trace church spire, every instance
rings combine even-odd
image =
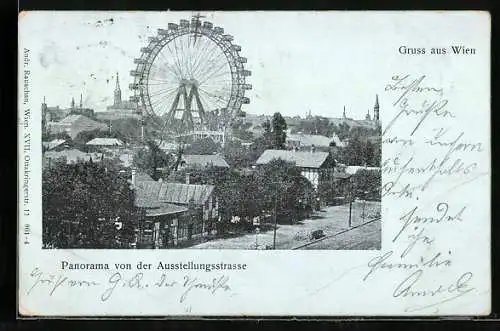
[[[120,90],[119,79],[119,74],[120,73],[116,72],[116,84],[115,91]]]
[[[116,76],[116,84],[114,92],[114,105],[115,107],[119,107],[120,106],[122,102],[121,95],[121,91],[119,81],[119,75],[117,71]]]
[[[375,121],[379,121],[379,105],[378,94],[376,94],[376,98],[374,108],[374,119]]]

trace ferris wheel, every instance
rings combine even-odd
[[[217,118],[218,124],[225,125],[241,113],[241,105],[249,103],[249,98],[245,96],[245,91],[253,87],[245,81],[252,73],[244,68],[247,59],[239,55],[241,47],[232,43],[234,37],[224,33],[223,27],[215,27],[209,21],[200,22],[201,15],[196,15],[190,20],[180,20],[180,24],[168,23],[168,29],[158,29],[157,35],[149,38],[149,45],[141,49],[141,57],[133,60],[137,67],[131,71],[134,81],[129,87],[135,92],[131,99],[143,115],[148,115],[163,123],[166,130],[177,131],[194,130],[205,127],[210,118]]]

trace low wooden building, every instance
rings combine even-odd
[[[196,240],[215,233],[215,226],[219,218],[218,207],[218,201],[214,193],[214,187],[210,185],[198,185],[155,181],[145,174],[132,174],[132,184],[135,191],[135,206],[140,209],[138,240],[138,247],[163,248],[180,246],[192,240]]]

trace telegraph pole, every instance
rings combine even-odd
[[[352,213],[352,196],[350,197],[349,206],[349,221],[348,225],[350,229],[352,226],[352,219],[351,221]]]
[[[350,229],[352,226],[352,203],[354,198],[353,187],[353,180],[352,175],[349,179],[350,184],[349,197],[349,216],[348,225]]]
[[[275,187],[275,197],[274,214],[274,227],[273,244],[273,250],[275,250],[276,245],[276,241],[277,223],[277,190]]]

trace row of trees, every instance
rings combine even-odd
[[[355,136],[371,136],[380,135],[380,127],[372,128],[360,126],[356,126],[350,127],[347,123],[343,122],[338,125],[333,123],[327,118],[317,116],[312,119],[300,121],[298,125],[293,127],[291,131],[294,133],[301,132],[305,134],[323,135],[324,136],[331,137],[334,133],[342,140],[351,138]]]
[[[313,193],[313,188],[310,182],[300,174],[300,170],[290,163],[280,160],[273,160],[268,164],[260,167],[251,173],[241,172],[237,170],[212,167],[203,168],[197,167],[186,168],[172,174],[167,180],[177,182],[184,182],[187,173],[190,177],[190,183],[214,185],[220,204],[220,212],[226,222],[233,216],[247,217],[248,219],[268,213],[273,215],[275,207],[279,216],[279,220],[285,222],[293,222],[300,219],[299,211],[309,209],[312,204],[309,200]]]
[[[340,123],[338,126],[331,122],[326,118],[317,116],[312,119],[300,121],[298,125],[292,128],[292,133],[303,132],[301,133],[308,134],[321,135],[325,136],[330,137],[335,133],[342,141],[348,137],[350,128],[348,124],[344,123]]]

